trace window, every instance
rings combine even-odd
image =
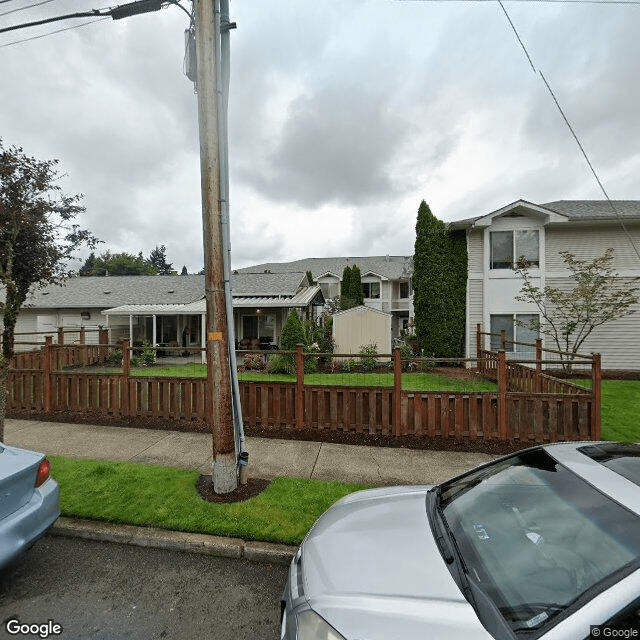
[[[363,297],[367,299],[380,299],[380,282],[362,282],[363,292]]]
[[[518,230],[514,231],[498,231],[490,233],[490,269],[512,269],[515,263],[522,258],[530,265],[535,266],[539,266],[539,234],[538,230]]]
[[[401,299],[405,299],[409,297],[409,283],[407,282],[400,282],[399,287],[399,296]]]
[[[538,321],[540,317],[536,314],[505,314],[501,315],[491,315],[490,319],[491,329],[491,334],[499,334],[504,329],[506,337],[506,350],[522,354],[532,354],[535,350],[533,344],[539,336],[538,332],[530,328],[531,321]],[[502,348],[500,335],[491,335],[491,350],[496,351]]]

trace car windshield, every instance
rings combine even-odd
[[[640,556],[640,519],[558,463],[543,450],[533,450],[505,460],[440,487],[440,511],[454,539],[468,576],[498,608],[504,619],[515,632],[543,630],[555,624],[554,618],[574,603],[578,606],[589,589],[589,597],[622,570],[630,570]]]

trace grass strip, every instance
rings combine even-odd
[[[481,379],[473,380],[425,372],[402,374],[402,381],[403,389],[413,391],[494,391],[498,388],[495,383]],[[350,386],[373,387],[393,387],[394,383],[393,373],[374,373],[343,372],[339,373],[321,373],[305,374],[304,379],[305,385],[316,386]],[[137,369],[131,370],[131,375],[137,377],[206,377],[206,365],[198,364],[187,364],[174,366]],[[242,381],[259,382],[296,382],[296,375],[272,374],[260,372],[238,372],[238,379]]]
[[[295,545],[299,544],[318,517],[336,501],[348,494],[368,486],[352,483],[326,482],[297,478],[278,477],[259,495],[244,502],[230,504],[210,503],[201,498],[196,489],[199,471],[123,462],[50,456],[52,475],[59,484],[62,515],[108,522],[230,537]]]
[[[610,440],[631,441],[635,442],[640,441],[640,423],[638,419],[640,412],[640,381],[632,380],[602,380],[601,387],[601,431],[603,439]]]

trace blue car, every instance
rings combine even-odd
[[[13,447],[0,443],[0,569],[8,565],[36,542],[53,524],[60,514],[58,485],[50,476],[50,463],[43,454]]]

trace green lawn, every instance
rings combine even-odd
[[[352,492],[366,487],[362,485],[282,477],[274,479],[266,490],[248,501],[230,504],[210,503],[200,498],[195,486],[199,476],[198,471],[133,463],[78,459],[50,456],[53,476],[60,486],[61,506],[62,515],[116,523],[153,527],[179,531],[208,534],[296,545],[300,543],[316,519],[337,500]]]
[[[640,381],[630,380],[603,380],[601,387],[601,398],[602,408],[601,412],[602,438],[607,440],[640,441]]]
[[[426,372],[427,373],[402,373],[402,385],[404,390],[417,391],[496,391],[496,384],[482,379],[464,379]],[[339,372],[341,373],[321,373],[305,374],[304,379],[305,384],[312,386],[372,386],[393,387],[394,381],[393,372],[375,373]],[[206,365],[200,364],[187,364],[173,366],[133,369],[131,376],[178,377],[206,377]],[[251,381],[296,382],[296,375],[276,374],[269,374],[261,372],[239,372],[238,377],[240,381]]]

